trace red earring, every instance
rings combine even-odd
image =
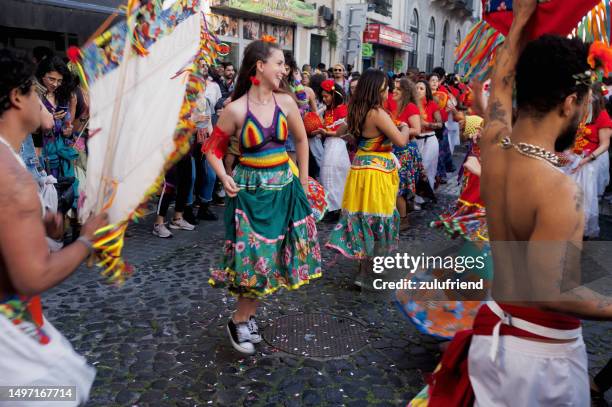
[[[252,84],[252,85],[256,86],[260,85],[260,80],[255,77],[256,76],[252,76],[251,75],[250,80]]]

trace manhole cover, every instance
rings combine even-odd
[[[320,313],[310,313],[285,316],[278,318],[267,326],[263,333],[264,340],[272,347],[290,354],[319,358],[338,357],[356,352],[368,344],[368,335],[364,325],[353,319],[346,317]]]

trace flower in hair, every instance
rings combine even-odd
[[[321,83],[321,88],[329,93],[333,92],[335,85],[334,81],[330,79],[326,80]]]
[[[608,46],[604,43],[599,41],[595,41],[589,48],[589,55],[587,61],[592,68],[595,69],[599,67],[603,69],[605,75],[607,76],[610,71],[612,71],[612,48]]]
[[[249,78],[252,84],[252,85],[256,86],[260,85],[260,80],[258,79],[254,76],[250,76],[250,78]]]
[[[261,41],[268,43],[276,43],[276,39],[274,36],[270,35],[264,35],[261,37]]]

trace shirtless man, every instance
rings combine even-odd
[[[576,284],[568,287],[566,283],[577,269],[583,230],[582,193],[572,180],[555,167],[553,152],[565,150],[573,145],[579,123],[588,111],[590,68],[587,62],[588,47],[579,40],[547,36],[525,45],[527,25],[536,8],[537,0],[514,0],[514,22],[496,61],[481,144],[482,157],[481,193],[487,208],[487,219],[494,260],[493,302],[483,306],[476,319],[469,354],[469,375],[477,406],[543,406],[562,405],[581,406],[590,405],[586,350],[582,339],[579,319],[612,320],[612,301]],[[512,125],[512,103],[516,80],[517,120]]]
[[[96,373],[47,320],[41,327],[34,321],[28,307],[28,298],[42,293],[55,286],[71,275],[89,254],[95,231],[106,224],[106,215],[94,216],[83,226],[80,237],[75,243],[56,253],[50,253],[45,238],[47,234],[56,236],[62,217],[49,214],[44,218],[37,185],[16,153],[27,135],[39,127],[41,119],[41,105],[34,87],[33,66],[29,60],[9,50],[0,50],[0,175],[0,293],[0,386],[76,386],[74,405],[85,402]]]

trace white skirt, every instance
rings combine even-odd
[[[317,164],[320,168],[322,164],[324,153],[324,148],[321,139],[316,136],[308,139],[309,148]]]
[[[550,406],[590,406],[589,382],[586,350],[582,337],[571,343],[543,343],[506,335],[500,336],[498,356],[494,362],[489,354],[492,344],[492,336],[475,335],[472,339],[469,351],[468,364],[469,378],[475,394],[475,407],[494,407],[519,406],[523,407]]]
[[[600,232],[599,223],[599,209],[598,186],[598,178],[599,166],[596,159],[595,163],[591,161],[574,173],[569,172],[568,174],[577,184],[582,189],[583,195],[583,207],[585,218],[584,236],[589,237],[598,237]],[[574,159],[578,162],[582,158],[578,156]]]
[[[32,402],[31,405],[40,406],[75,406],[83,404],[88,400],[90,390],[96,374],[95,369],[87,364],[85,358],[76,353],[69,342],[45,318],[42,329],[51,340],[45,345],[39,343],[34,339],[26,334],[3,315],[0,315],[0,373],[0,386],[76,386],[76,401],[69,402],[45,401]],[[0,402],[1,406],[25,406],[24,402]]]
[[[610,164],[609,153],[606,151],[598,156],[594,163],[597,167],[597,194],[599,197],[603,196],[604,192],[610,181]]]
[[[439,143],[436,136],[434,135],[425,139],[418,139],[416,140],[418,148],[421,153],[424,167],[428,180],[433,191],[435,184],[435,178],[437,173],[437,169],[439,152]]]
[[[448,138],[451,154],[453,154],[455,147],[461,144],[460,135],[460,128],[459,123],[450,118],[446,123],[446,127],[448,134]]]
[[[325,140],[325,149],[322,163],[320,171],[320,177],[321,183],[327,193],[329,206],[327,211],[333,211],[341,209],[342,200],[347,176],[351,166],[350,160],[345,141],[337,137],[330,137]]]

